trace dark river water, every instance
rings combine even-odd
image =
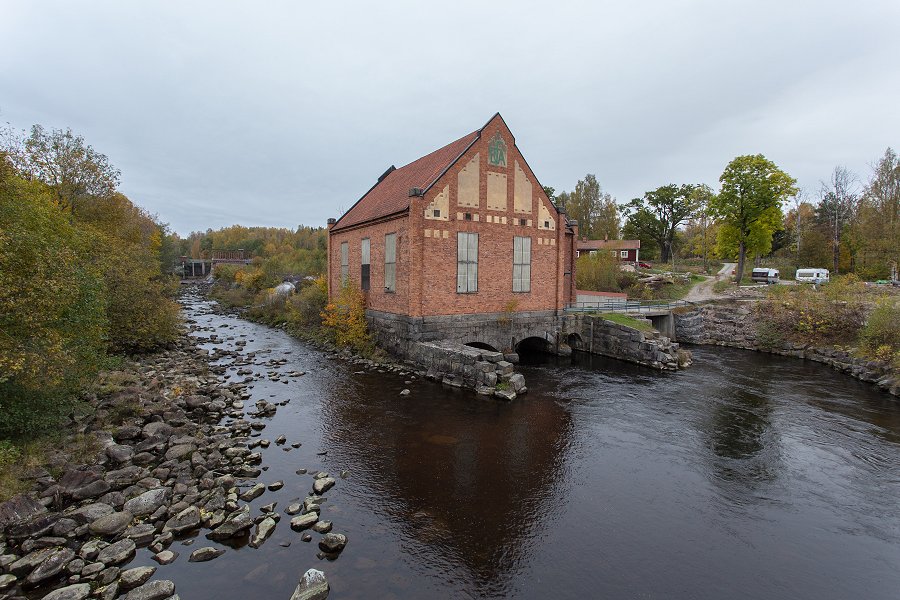
[[[279,371],[307,371],[304,377],[277,382],[264,378],[254,383],[252,400],[289,401],[268,423],[261,436],[273,440],[282,433],[303,446],[287,451],[273,444],[264,452],[262,483],[285,480],[285,487],[253,501],[253,509],[276,500],[281,512],[292,499],[306,497],[313,478],[295,473],[300,468],[349,472],[328,494],[322,513],[350,542],[337,561],[318,560],[316,542],[304,543],[283,518],[272,538],[259,549],[240,547],[209,563],[187,563],[188,547],[173,566],[161,567],[157,577],[173,578],[183,599],[289,598],[301,574],[311,566],[325,571],[332,585],[331,598],[750,598],[871,599],[900,597],[900,404],[886,393],[813,363],[732,349],[695,347],[693,367],[671,375],[599,357],[579,355],[572,360],[537,359],[522,367],[530,392],[508,405],[418,379],[407,385],[397,373],[360,372],[360,366],[331,359],[280,331],[210,312],[203,301],[188,305],[188,316],[225,338],[247,341],[245,352],[257,352],[257,360],[288,359]],[[153,564],[143,553],[135,564]]]

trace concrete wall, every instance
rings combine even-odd
[[[676,311],[673,316],[676,335],[680,341],[689,343],[719,345],[766,352],[810,360],[828,365],[860,380],[874,383],[884,390],[896,396],[900,396],[900,374],[887,363],[854,357],[845,351],[833,348],[821,348],[787,342],[773,348],[761,345],[757,332],[757,321],[760,317],[754,312],[752,303],[742,302],[709,303],[687,311]]]

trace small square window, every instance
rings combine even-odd
[[[624,250],[620,251],[620,257],[623,258],[627,258],[628,256],[628,251]]]
[[[545,221],[544,224],[544,228],[549,229],[550,227],[550,221]]]
[[[434,217],[439,217],[441,216],[440,209],[434,209],[433,211]]]
[[[472,214],[467,212],[468,213],[464,213],[464,220],[469,221],[473,220],[472,219]]]

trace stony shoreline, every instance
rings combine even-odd
[[[47,468],[30,473],[33,489],[0,505],[0,600],[40,597],[50,600],[108,599],[157,600],[178,598],[173,581],[160,578],[166,566],[177,558],[172,543],[199,531],[214,542],[248,542],[255,547],[265,543],[281,519],[274,502],[260,508],[260,514],[252,514],[248,503],[269,490],[278,490],[283,482],[257,482],[263,471],[261,454],[253,450],[271,443],[258,436],[278,407],[264,399],[245,409],[254,377],[249,375],[230,382],[223,378],[229,366],[238,367],[244,376],[252,372],[252,364],[275,370],[279,366],[243,350],[240,340],[235,342],[236,350],[216,348],[211,354],[197,345],[204,341],[223,342],[215,332],[203,338],[189,335],[199,328],[189,320],[189,326],[170,348],[158,354],[141,358],[117,377],[122,384],[93,398],[91,413],[71,420],[69,429],[97,440],[98,454],[91,460],[72,462],[64,449],[57,451]],[[311,531],[319,534],[320,558],[336,558],[347,543],[345,535],[331,532],[332,523],[318,519],[325,493],[337,483],[328,473],[302,470],[298,475],[311,477],[309,496],[284,508],[292,529],[302,533],[302,541],[312,541]],[[323,573],[311,569],[304,575],[292,599],[323,598],[328,592]],[[215,543],[191,551],[190,562],[211,561],[229,550]],[[147,547],[161,567],[126,568],[139,548]],[[109,427],[111,415],[126,415],[116,427]],[[275,443],[301,445],[282,436]]]

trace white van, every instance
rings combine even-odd
[[[830,277],[829,270],[820,268],[802,268],[796,270],[795,279],[797,282],[808,283],[819,283],[828,282]]]

